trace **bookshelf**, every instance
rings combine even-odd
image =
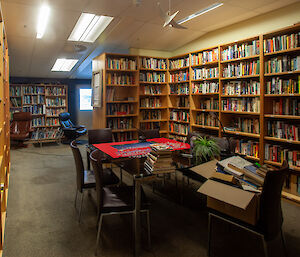
[[[168,60],[165,58],[160,58],[145,56],[139,56],[139,93],[140,103],[139,128],[144,130],[149,129],[155,129],[159,128],[161,136],[168,137],[168,119],[169,115],[168,110],[168,101],[167,80]]]
[[[0,199],[1,203],[0,204],[1,213],[0,218],[1,233],[0,246],[0,257],[3,253],[4,243],[4,235],[6,218],[6,214],[8,191],[9,186],[10,166],[10,119],[9,110],[10,106],[9,87],[9,64],[8,47],[4,23],[2,16],[2,10],[0,6],[0,43],[1,47],[0,56],[0,97],[0,178],[1,182]]]
[[[39,143],[41,144],[47,142],[59,141],[61,139],[62,133],[60,129],[59,118],[59,114],[68,110],[67,93],[67,86],[63,85],[41,84],[12,84],[10,87],[10,110],[11,114],[18,111],[31,112],[33,117],[32,126],[35,130],[32,134],[30,142],[33,143]]]

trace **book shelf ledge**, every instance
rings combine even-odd
[[[139,69],[143,71],[147,71],[160,72],[165,72],[169,70],[165,69],[158,69],[146,68],[140,67]]]
[[[251,133],[238,131],[234,131],[226,130],[225,128],[225,132],[228,134],[236,135],[239,136],[243,136],[255,138],[260,138],[260,134]]]
[[[178,109],[181,110],[179,109],[184,110],[188,110],[191,108],[189,107],[169,107],[169,109]]]
[[[153,109],[166,109],[169,107],[164,106],[166,107],[161,106],[159,107],[138,107],[142,110]]]
[[[284,115],[267,114],[266,114],[264,116],[267,118],[271,118],[286,119],[300,119],[300,116]]]
[[[136,87],[139,85],[133,84],[108,84],[105,86],[112,87]]]
[[[281,166],[282,164],[282,163],[266,160],[264,160],[264,163],[269,164],[275,166]],[[291,165],[289,165],[289,169],[299,172],[300,172],[300,167],[295,166]]]
[[[233,114],[233,113],[237,114],[250,115],[260,115],[260,113],[258,112],[253,112],[239,111],[223,111],[223,110],[220,112],[224,113]]]
[[[169,72],[173,72],[186,69],[189,69],[189,66],[186,66],[178,68],[169,69]]]
[[[163,96],[167,96],[167,94],[140,94],[140,97],[147,97],[151,96],[158,97]]]
[[[213,95],[217,96],[220,94],[218,92],[214,92],[212,93],[193,93],[190,95],[195,96],[209,96]]]
[[[277,76],[284,75],[299,74],[300,72],[300,70],[298,70],[294,71],[281,72],[275,73],[265,73],[264,76]]]
[[[219,112],[219,110],[215,109],[192,109],[192,111],[201,112]]]
[[[287,53],[291,52],[295,52],[300,51],[300,47],[296,47],[298,48],[292,48],[284,50],[273,52],[268,53],[264,52],[265,57],[266,56],[270,56],[274,55]]]
[[[194,64],[190,66],[193,68],[194,68],[206,66],[213,66],[217,65],[219,61],[214,61],[212,62],[208,62],[200,64]]]
[[[170,134],[173,134],[181,136],[185,136],[186,138],[187,134],[183,134],[173,131],[169,131]]]
[[[294,194],[289,193],[284,191],[282,191],[282,197],[283,197],[288,200],[291,201],[295,202],[299,204],[300,204],[300,196],[298,196]]]
[[[167,84],[167,82],[153,82],[143,81],[139,81],[140,84]]]
[[[52,98],[61,97],[66,97],[66,95],[44,95],[47,97],[54,97]]]
[[[267,140],[275,141],[280,142],[292,144],[296,144],[300,145],[300,141],[292,140],[285,139],[273,137],[267,136],[263,137]]]
[[[254,94],[247,94],[243,95],[221,95],[221,97],[226,98],[232,97],[236,98],[251,97],[260,97],[260,95]]]
[[[219,130],[219,127],[216,127],[204,125],[196,124],[192,124],[193,127],[201,128],[215,130]]]
[[[181,123],[188,124],[191,122],[187,121],[181,121],[171,120],[170,118],[170,122]]]
[[[148,120],[141,120],[138,122],[142,123],[157,122],[166,122],[169,120],[165,119],[152,119]]]
[[[213,78],[209,78],[197,79],[191,79],[192,82],[198,82],[210,80],[219,80],[219,77],[211,77]]]
[[[255,78],[259,78],[260,75],[258,74],[254,74],[256,75],[246,75],[242,76],[228,77],[222,77],[219,79],[224,80],[231,80],[242,79]]]
[[[282,94],[266,94],[263,96],[268,97],[300,97],[300,94],[288,93],[289,94],[284,93]]]
[[[259,55],[255,55],[253,56],[243,57],[227,60],[223,60],[219,63],[224,64],[222,63],[236,62],[243,61],[241,60],[255,59],[259,58]]]
[[[136,72],[139,70],[135,69],[114,69],[106,68],[106,71],[113,72]]]

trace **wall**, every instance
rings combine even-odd
[[[146,56],[157,57],[161,57],[168,58],[172,56],[172,52],[163,51],[153,50],[143,49],[133,48],[129,48],[130,54],[137,55]]]
[[[210,32],[191,42],[175,50],[171,55],[174,56],[202,49],[207,48],[226,43],[247,38],[275,30],[295,24],[300,22],[300,1],[298,3],[261,15],[255,17],[224,28],[220,29]]]

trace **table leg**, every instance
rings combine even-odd
[[[139,180],[135,180],[135,201],[134,218],[134,223],[133,221],[134,227],[134,256],[136,257],[140,256],[141,242],[141,220],[140,216],[141,200],[141,183]]]
[[[87,157],[87,170],[90,170],[90,164],[89,153],[90,155],[89,151],[86,151]]]

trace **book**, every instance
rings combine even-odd
[[[238,156],[233,156],[218,162],[217,165],[220,165],[224,170],[225,171],[233,175],[238,177],[242,177],[243,176],[243,172],[242,171],[245,166],[248,166],[252,164],[248,161]]]
[[[263,185],[264,181],[264,178],[262,177],[258,174],[257,173],[257,167],[256,167],[253,165],[248,165],[243,168],[243,172],[247,178],[248,176],[249,178],[254,180],[257,184],[262,185]]]

